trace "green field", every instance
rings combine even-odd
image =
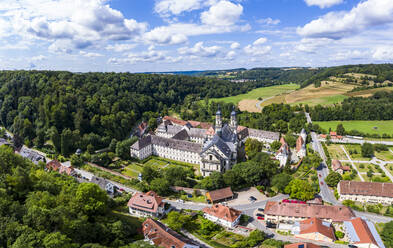
[[[311,99],[311,100],[302,101],[294,103],[292,103],[292,105],[305,104],[303,105],[307,104],[311,106],[319,105],[331,105],[335,104],[340,103],[345,99],[349,97],[348,96],[342,95],[332,95],[334,96],[329,96]]]
[[[392,135],[393,133],[393,121],[328,121],[324,122],[312,122],[316,124],[317,124],[324,129],[328,131],[330,127],[332,130],[336,130],[337,124],[342,123],[344,127],[347,131],[354,130],[356,130],[365,133],[373,134],[377,134],[381,135],[385,133],[388,134]]]
[[[284,84],[286,85],[281,85],[266,87],[258,88],[251,91],[247,93],[235,96],[228,97],[222,98],[214,98],[210,100],[213,101],[218,101],[228,103],[238,104],[240,101],[245,99],[256,100],[259,98],[265,99],[266,98],[278,95],[289,92],[295,90],[299,88],[299,85],[295,84]]]

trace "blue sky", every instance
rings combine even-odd
[[[136,72],[194,70],[266,67],[309,66],[313,67],[365,63],[391,63],[393,59],[393,0],[193,0],[0,0],[0,69],[39,69],[79,71],[125,71]]]

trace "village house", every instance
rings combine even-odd
[[[24,146],[22,146],[22,147],[19,152],[19,153],[22,157],[26,158],[35,164],[38,165],[39,162],[43,162],[46,163],[46,159],[45,156],[42,155],[35,151]]]
[[[49,171],[56,171],[60,173],[61,174],[65,174],[71,176],[76,176],[77,173],[76,173],[74,169],[71,165],[67,166],[61,163],[57,160],[52,160],[46,164],[46,170]]]
[[[150,241],[150,244],[158,247],[171,248],[200,248],[193,241],[177,233],[160,222],[153,219],[149,218],[143,222],[142,226],[142,230],[146,241]]]
[[[341,162],[339,160],[335,159],[333,159],[331,164],[332,166],[332,170],[335,172],[337,172],[342,175],[343,174],[346,172],[352,171],[350,170],[352,169],[348,166],[343,166]]]
[[[154,134],[145,136],[139,140],[130,147],[131,158],[132,157],[142,160],[152,155],[188,163],[199,164],[202,176],[208,176],[213,172],[218,172],[223,173],[231,168],[237,161],[239,151],[246,140],[250,138],[259,140],[269,144],[279,139],[280,135],[279,133],[246,128],[238,125],[236,112],[232,111],[229,123],[223,123],[222,113],[219,109],[216,114],[216,120],[214,126],[208,123],[193,121],[186,121],[167,116],[163,118],[162,122],[157,128]]]
[[[241,215],[242,215],[241,211],[219,204],[215,204],[211,207],[207,207],[203,209],[204,215],[205,218],[221,225],[229,228],[233,228],[238,225]]]
[[[307,152],[306,148],[307,134],[305,130],[306,129],[302,129],[300,134],[296,142],[296,149],[297,155],[300,159],[301,158],[305,157]]]
[[[356,218],[349,221],[344,221],[344,229],[350,243],[360,248],[385,248],[385,247],[373,223],[369,221],[365,220],[361,218]]]
[[[234,195],[230,187],[225,187],[227,188],[217,189],[219,190],[210,191],[206,193],[206,197],[208,202],[213,204],[218,202],[225,201],[233,199]]]
[[[288,160],[290,153],[289,145],[287,143],[283,137],[282,136],[280,140],[281,146],[277,152],[275,158],[279,161],[280,165],[280,167],[284,167],[286,164]]]
[[[90,181],[92,183],[97,184],[100,188],[104,190],[110,195],[114,196],[117,192],[118,187],[113,184],[113,183],[108,180],[104,178],[93,176]]]
[[[129,213],[134,216],[141,217],[159,217],[163,215],[165,210],[164,207],[165,207],[165,203],[164,203],[162,198],[158,196],[155,192],[151,191],[150,191],[146,193],[136,193],[132,196],[127,205],[129,208]]]
[[[314,243],[296,243],[292,244],[289,244],[284,246],[284,248],[322,248],[321,246],[313,244]]]
[[[393,183],[368,182],[346,181],[340,181],[337,188],[340,197],[339,199],[340,201],[349,200],[361,202],[375,203],[379,203],[387,205],[393,204]]]
[[[331,223],[322,220],[316,217],[301,221],[299,224],[300,228],[299,233],[295,233],[294,237],[300,238],[318,241],[329,242],[334,242],[335,240],[335,235],[334,230]]]
[[[265,221],[274,223],[287,222],[291,222],[300,221],[315,217],[328,222],[342,222],[346,220],[349,220],[355,216],[351,209],[346,206],[341,206],[319,205],[310,204],[288,203],[268,201],[265,207],[264,214],[265,212]]]

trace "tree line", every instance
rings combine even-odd
[[[262,85],[253,82],[238,84],[212,78],[148,74],[114,73],[74,73],[59,71],[1,71],[0,76],[0,123],[19,137],[19,143],[41,147],[48,141],[53,145],[57,153],[67,155],[74,152],[77,148],[95,150],[107,147],[114,138],[119,141],[128,137],[134,127],[142,120],[148,121],[153,126],[157,117],[166,113],[170,107],[181,105],[186,97],[191,95],[203,98],[222,97],[244,93]]]

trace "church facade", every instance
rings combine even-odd
[[[142,138],[132,145],[130,149],[131,156],[141,160],[153,155],[161,157],[194,164],[200,164],[201,176],[208,176],[214,171],[222,173],[230,169],[237,161],[239,150],[244,142],[249,138],[256,139],[263,142],[268,145],[276,140],[279,140],[280,134],[275,132],[271,132],[247,128],[242,126],[238,126],[236,112],[232,111],[229,123],[223,123],[222,114],[219,109],[216,114],[216,120],[214,126],[208,123],[195,121],[183,121],[172,117],[166,116],[156,130],[154,134],[150,134]]]

